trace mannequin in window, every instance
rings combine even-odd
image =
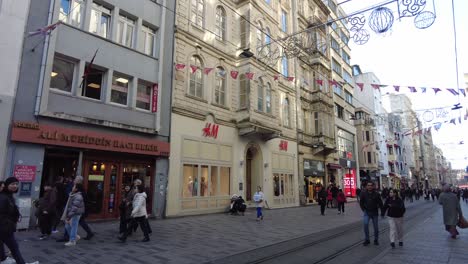
[[[187,190],[188,188],[188,195],[186,196],[192,196],[193,194],[193,181],[191,176],[189,176],[188,181]]]
[[[198,178],[195,178],[194,182],[193,183],[192,196],[197,196],[198,194]]]
[[[201,196],[205,196],[207,188],[207,184],[205,180],[205,177],[202,177],[201,179],[200,188]]]

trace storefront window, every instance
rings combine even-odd
[[[293,175],[291,174],[286,174],[277,173],[273,174],[273,188],[274,196],[278,197],[279,196],[293,196],[294,194],[293,179]]]
[[[103,202],[105,171],[106,167],[104,163],[98,162],[90,162],[90,171],[88,177],[88,188],[87,192],[88,198],[88,203],[91,205],[89,209],[89,214],[97,214],[101,212],[103,208]]]
[[[183,173],[184,177],[184,181],[183,196],[184,198],[189,197],[197,196],[197,192],[198,186],[197,182],[198,180],[198,165],[184,165]]]
[[[231,181],[230,176],[230,168],[228,167],[221,167],[220,170],[220,195],[230,195],[230,185]]]
[[[195,197],[199,196],[204,197],[222,195],[230,195],[230,167],[220,167],[216,166],[202,165],[184,164],[183,169],[183,198]],[[200,174],[198,168],[200,167]]]
[[[210,192],[210,196],[216,196],[218,192],[217,193],[218,183],[218,167],[216,166],[212,166],[211,169],[211,181]]]
[[[208,196],[208,166],[203,165],[202,167],[201,165],[201,171],[200,188],[200,196],[204,197]]]
[[[278,174],[274,174],[273,179],[273,186],[274,196],[279,196],[280,194],[280,189],[279,176]]]

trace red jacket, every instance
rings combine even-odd
[[[332,192],[329,190],[327,190],[327,200],[331,200],[329,201],[333,200],[332,196]]]
[[[343,192],[339,192],[337,197],[337,201],[341,203],[345,203],[346,202],[346,198]]]

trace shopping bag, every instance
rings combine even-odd
[[[459,217],[459,221],[457,225],[457,226],[463,229],[466,228],[468,228],[468,221],[462,216]]]

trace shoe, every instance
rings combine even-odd
[[[150,241],[149,237],[145,237],[142,241],[143,242],[149,242]]]
[[[88,234],[84,239],[85,240],[90,240],[94,237],[94,233],[90,233],[92,234]]]
[[[8,257],[3,261],[1,261],[1,264],[14,264],[17,262],[13,259],[14,258]]]
[[[395,248],[395,243],[394,242],[390,242],[392,243],[390,244],[392,248]]]
[[[69,239],[62,238],[55,241],[58,242],[67,242],[68,240]]]
[[[263,218],[263,214],[260,219],[263,220],[264,216]]]
[[[403,246],[403,242],[399,242],[399,246],[402,247]]]
[[[379,244],[379,243],[376,239],[374,242],[374,245],[378,246]]]
[[[70,246],[75,246],[76,245],[76,241],[70,241],[64,244],[64,245],[69,247]]]
[[[369,240],[365,240],[363,244],[364,246],[368,246],[370,243],[370,241]]]
[[[52,233],[55,234],[60,232],[57,230],[53,230]]]
[[[76,235],[76,241],[79,241],[81,238],[79,235]]]
[[[48,240],[50,237],[50,235],[43,235],[38,239],[41,240]]]
[[[118,238],[121,242],[125,242],[126,240],[126,238],[122,236],[119,236]]]

